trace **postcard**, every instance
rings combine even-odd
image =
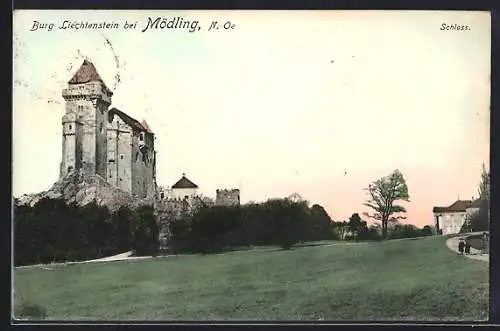
[[[490,12],[426,11],[352,11],[340,10],[292,11],[166,10],[16,10],[13,14],[13,248],[12,319],[18,323],[94,321],[103,322],[135,321],[336,322],[477,322],[489,320],[490,83],[491,23]]]

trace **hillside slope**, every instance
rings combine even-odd
[[[48,320],[238,320],[381,321],[473,321],[484,320],[488,317],[489,303],[489,267],[486,263],[465,258],[449,250],[443,237],[428,237],[414,240],[397,240],[378,243],[336,243],[326,246],[315,246],[284,250],[272,247],[210,255],[182,255],[132,261],[80,264],[68,266],[54,266],[51,271],[37,267],[15,269],[16,312],[20,317],[24,305],[35,305],[46,311]]]

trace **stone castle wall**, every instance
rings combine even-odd
[[[240,205],[240,190],[238,189],[229,189],[231,190],[223,189],[217,189],[216,192],[216,197],[215,204],[219,206],[235,206]]]
[[[97,174],[106,179],[106,145],[107,137],[106,132],[107,108],[111,101],[111,94],[100,81],[91,83],[68,85],[68,88],[63,90],[62,95],[66,102],[65,109],[65,113],[66,119],[63,115],[63,123],[66,127],[62,130],[69,130],[69,126],[78,128],[78,135],[75,134],[73,142],[68,131],[63,131],[63,154],[61,168],[61,176],[66,175],[70,169],[76,170],[82,168],[88,175]]]
[[[155,183],[154,164],[155,160],[154,147],[154,135],[143,132],[133,131],[131,151],[132,183],[132,194],[142,198],[145,197],[151,197],[155,196]],[[141,148],[140,143],[143,142],[144,146]],[[141,134],[143,140],[140,140]]]

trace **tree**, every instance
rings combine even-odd
[[[425,225],[422,230],[422,234],[425,236],[427,236],[432,235],[433,231],[431,226],[427,225]]]
[[[299,242],[308,232],[310,224],[310,212],[306,201],[294,202],[286,199],[284,200],[278,200],[273,202],[274,212],[273,211],[274,239],[275,243],[279,245],[284,249],[290,249],[295,244]]]
[[[367,216],[381,222],[383,234],[383,238],[387,239],[387,230],[389,222],[397,222],[398,220],[405,219],[406,217],[394,214],[407,212],[403,206],[394,204],[399,200],[409,202],[408,188],[402,173],[398,170],[394,170],[390,175],[381,178],[371,183],[366,190],[368,192],[369,198],[364,205],[372,209],[374,213],[363,213]]]
[[[460,231],[461,233],[466,232],[485,231],[489,230],[489,221],[490,217],[489,212],[490,209],[489,200],[484,199],[480,201],[480,205],[478,211],[475,212],[467,216],[466,221],[463,225]]]
[[[311,237],[307,238],[309,240],[324,240],[333,239],[333,226],[331,218],[326,211],[322,206],[318,204],[314,204],[311,208]]]
[[[490,175],[486,168],[485,164],[484,163],[482,164],[481,179],[478,192],[479,194],[479,199],[484,200],[490,200]]]
[[[159,229],[156,220],[153,207],[145,205],[140,207],[133,212],[133,224],[132,226],[133,230],[132,249],[136,255],[155,255],[159,247]]]
[[[349,219],[348,225],[351,232],[354,234],[356,241],[360,238],[358,237],[363,237],[364,235],[368,230],[367,223],[361,219],[361,218],[358,213],[354,213]]]
[[[462,227],[461,232],[478,231],[485,231],[489,229],[490,215],[490,177],[489,173],[486,169],[484,162],[482,165],[481,177],[479,186],[478,190],[479,196],[479,210],[467,216],[466,221]]]
[[[333,222],[334,230],[339,240],[345,240],[348,233],[350,229],[347,221],[344,221],[340,222]]]

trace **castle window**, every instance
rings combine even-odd
[[[70,131],[72,129],[72,125],[70,123],[69,128]]]
[[[120,156],[120,159],[124,160],[122,159],[124,159],[124,155],[122,153]]]

